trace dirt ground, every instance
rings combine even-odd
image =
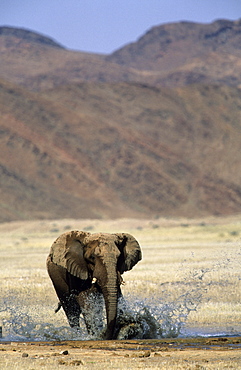
[[[241,337],[223,337],[217,338],[196,338],[152,340],[97,341],[76,341],[54,342],[0,342],[0,369],[42,369],[46,368],[51,369],[68,369],[77,366],[89,369],[203,369],[241,369]]]

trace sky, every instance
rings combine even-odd
[[[134,42],[153,26],[180,21],[190,21],[202,23],[209,23],[218,19],[225,19],[236,20],[241,18],[241,0],[0,0],[0,26],[20,27],[40,33],[53,39],[69,49],[88,52],[108,54],[131,42]]]

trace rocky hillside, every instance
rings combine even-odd
[[[131,81],[135,79],[135,74],[128,68],[120,66],[117,63],[107,62],[104,56],[79,52],[68,50],[62,47],[54,41],[43,36],[33,33],[31,37],[31,31],[0,27],[0,53],[1,57],[0,70],[0,77],[34,91],[45,90],[57,86],[84,81],[105,82],[110,82],[130,80]]]
[[[240,71],[241,67],[240,56],[241,58],[241,21],[218,20],[210,24],[200,24],[189,22],[184,22],[171,24],[167,24],[155,27],[150,30],[136,42],[128,45],[118,50],[107,58],[108,61],[115,62],[126,67],[130,67],[147,74],[149,83],[173,87],[196,83],[215,83],[231,85],[236,85],[241,83]]]
[[[0,81],[0,137],[1,155],[0,160],[1,222],[20,219],[73,218],[98,218],[178,216],[196,217],[213,214],[223,215],[241,212],[241,168],[239,157],[241,146],[241,95],[238,80],[226,78],[230,71],[229,65],[216,63],[217,69],[207,68],[209,77],[194,84],[184,78],[172,80],[159,79],[160,75],[179,71],[188,65],[197,68],[196,60],[209,61],[209,57],[214,54],[218,61],[225,49],[226,61],[239,59],[240,22],[218,21],[210,25],[199,25],[192,23],[180,23],[155,27],[134,44],[128,45],[109,56],[80,53],[68,50],[46,37],[22,30],[0,28],[0,48],[1,54],[0,75],[5,78]],[[165,55],[162,63],[152,51],[158,49],[158,39],[160,49]],[[173,65],[168,65],[166,58],[168,53],[173,56]],[[232,71],[238,74],[239,66],[237,61]],[[222,78],[216,79],[218,67]],[[188,56],[189,45],[195,45]],[[224,40],[222,45],[217,42],[219,37]]]

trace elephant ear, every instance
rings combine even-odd
[[[140,246],[136,239],[131,235],[126,233],[117,233],[118,241],[118,245],[121,252],[121,256],[120,261],[119,270],[121,274],[125,271],[131,270],[135,264],[136,264],[142,259],[142,255]]]
[[[53,244],[51,248],[50,256],[55,264],[64,267],[72,275],[84,280],[88,279],[88,271],[86,262],[83,256],[84,252],[84,239],[90,234],[88,233],[74,230],[74,231],[67,232],[59,236]]]

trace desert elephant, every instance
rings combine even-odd
[[[121,291],[120,286],[123,281],[121,275],[126,271],[130,270],[142,258],[140,246],[137,241],[132,235],[125,233],[118,233],[114,234],[104,233],[91,234],[83,231],[71,231],[60,235],[51,247],[50,253],[47,259],[47,269],[59,299],[60,304],[63,308],[68,319],[70,326],[78,328],[80,315],[82,313],[89,334],[93,335],[102,330],[103,326],[102,315],[105,302],[107,326],[103,336],[104,339],[115,339],[118,333],[116,328],[118,307],[118,300],[121,296]]]

